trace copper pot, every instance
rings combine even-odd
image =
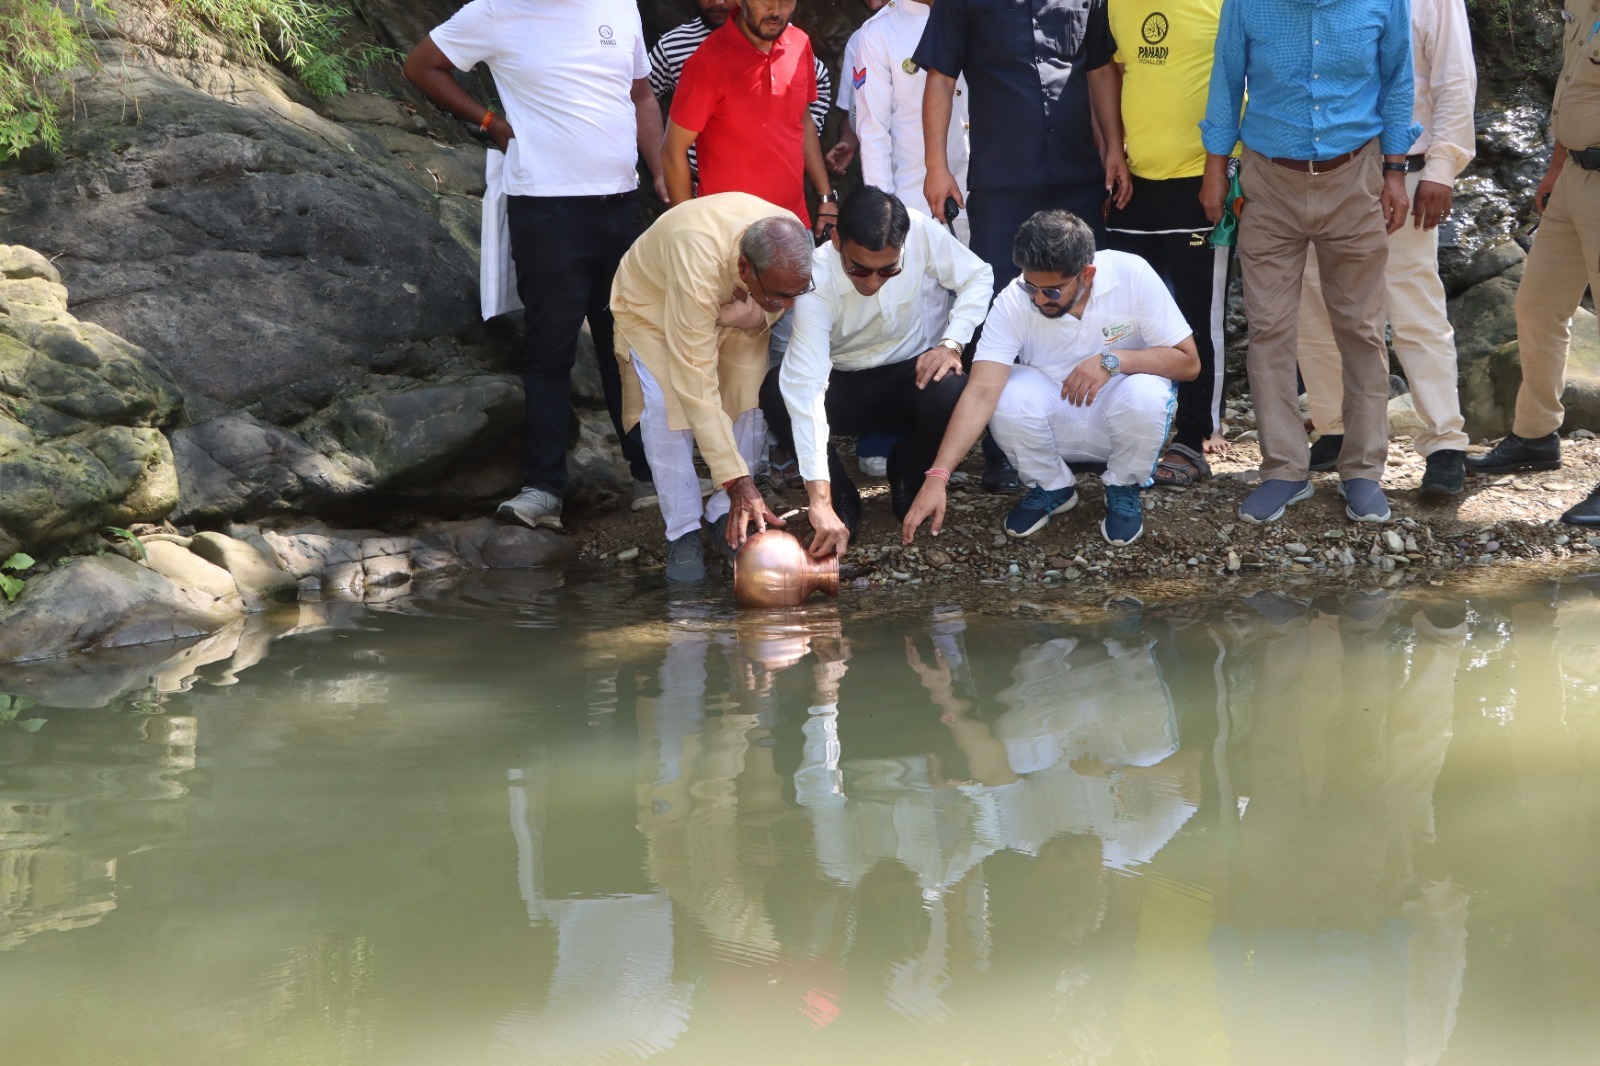
[[[744,607],[786,607],[799,605],[819,590],[837,598],[839,589],[839,562],[837,554],[817,561],[812,559],[794,535],[778,530],[766,530],[749,537],[734,559],[734,592],[737,602]]]

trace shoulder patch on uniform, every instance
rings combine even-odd
[[[867,71],[865,67],[853,68],[852,75],[853,88],[860,89],[865,83],[867,76]]]

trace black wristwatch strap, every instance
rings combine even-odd
[[[1385,161],[1382,165],[1383,172],[1390,172],[1409,173],[1411,168],[1408,162],[1391,162]]]

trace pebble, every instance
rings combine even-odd
[[[631,547],[617,552],[616,559],[619,562],[628,562],[637,558],[641,550],[637,547]]]
[[[1381,535],[1384,546],[1390,554],[1397,554],[1405,550],[1405,541],[1397,532],[1390,530],[1384,530]]]
[[[1341,540],[1344,536],[1344,532],[1340,530],[1328,530],[1323,535],[1326,540]]]
[[[1292,556],[1301,556],[1306,554],[1309,550],[1308,546],[1302,543],[1297,542],[1293,542],[1285,545],[1285,550],[1289,552]]]
[[[991,545],[996,548],[1005,546],[1008,542],[1009,538],[1005,533],[995,533],[991,540]]]

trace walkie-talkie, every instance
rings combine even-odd
[[[960,208],[954,196],[948,196],[944,204],[944,220],[954,233],[953,224],[960,213]]]

